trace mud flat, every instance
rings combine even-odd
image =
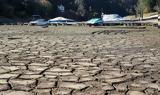
[[[146,29],[140,30],[135,29],[107,28],[79,27],[66,26],[56,27],[50,27],[46,28],[27,26],[0,26],[0,95],[160,95],[160,32],[157,30]]]

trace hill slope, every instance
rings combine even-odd
[[[9,17],[18,17],[23,18],[30,17],[34,14],[38,14],[44,17],[48,17],[63,16],[76,19],[82,20],[87,19],[92,17],[96,17],[100,16],[102,12],[105,13],[109,14],[114,13],[118,14],[122,16],[128,15],[132,15],[136,13],[135,9],[136,3],[137,5],[137,0],[0,0],[0,16]],[[146,11],[154,11],[156,5],[156,1],[154,0],[147,0],[150,1],[147,7],[148,10]],[[62,4],[65,8],[65,12],[64,13],[60,13],[58,10],[57,6]]]

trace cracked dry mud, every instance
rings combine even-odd
[[[135,34],[134,31],[128,32],[128,30],[124,33],[119,32],[119,29],[115,30],[114,29],[114,33],[94,33],[94,34],[87,30],[92,30],[93,32],[94,28],[86,27],[59,27],[61,28],[53,27],[45,28],[26,26],[0,26],[0,95],[160,95],[160,33],[147,30],[142,30],[145,32],[138,32],[137,29]],[[95,28],[95,32],[99,29]]]

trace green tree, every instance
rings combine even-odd
[[[59,16],[58,12],[57,11],[57,5],[59,5],[62,3],[65,7],[65,12],[63,16],[71,18],[81,20],[85,20],[94,17],[100,17],[102,12],[106,14],[118,14],[122,16],[124,16],[137,13],[138,14],[142,17],[144,12],[150,12],[155,11],[154,9],[160,10],[159,9],[158,5],[156,8],[154,8],[156,5],[156,1],[159,6],[160,0],[0,0],[0,16],[9,17],[19,17],[17,18],[23,17],[25,18],[30,17],[34,14],[38,14],[42,16],[47,18]],[[136,5],[136,9],[135,7]]]
[[[142,20],[143,18],[144,11],[146,7],[145,4],[145,0],[138,0],[136,7],[136,15],[141,17]]]
[[[82,17],[85,16],[86,13],[85,4],[84,0],[75,0],[75,4],[77,7],[77,13],[75,14],[82,16]]]
[[[157,2],[158,10],[159,14],[160,12],[160,0],[155,1]]]

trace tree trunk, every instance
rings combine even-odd
[[[140,19],[142,22],[143,18],[143,10],[141,10],[140,15]]]

